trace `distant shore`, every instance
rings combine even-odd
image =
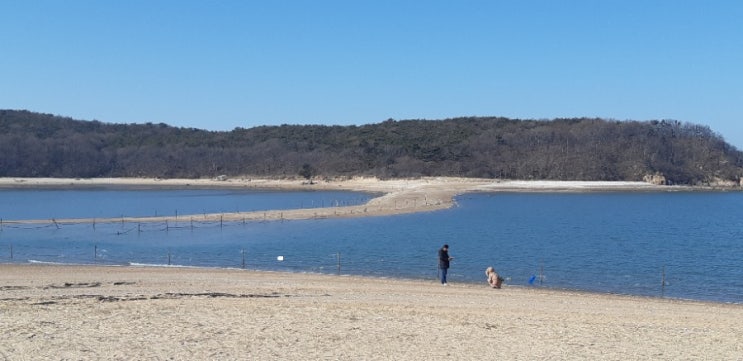
[[[214,188],[351,191],[381,194],[365,204],[352,206],[240,212],[200,215],[201,219],[230,221],[251,220],[300,219],[380,216],[439,210],[453,206],[455,197],[462,194],[480,192],[580,192],[603,191],[680,191],[694,189],[689,187],[674,187],[654,185],[643,182],[558,181],[527,181],[440,177],[385,180],[358,177],[349,179],[327,181],[283,180],[240,178],[219,180],[215,179],[164,179],[142,178],[101,178],[79,179],[51,178],[0,178],[0,188],[40,188],[59,187],[70,188],[103,187]],[[156,217],[130,217],[123,220],[132,222],[163,221],[176,221],[176,216]],[[72,222],[76,223],[95,221],[91,219],[57,219],[59,223]],[[180,215],[181,220],[189,215]],[[49,220],[36,220],[41,223]],[[23,221],[30,224],[35,221]]]
[[[739,360],[743,352],[743,305],[700,302],[508,286],[497,290],[482,284],[451,284],[446,288],[432,281],[218,269],[84,266],[20,265],[0,264],[0,359],[95,359],[118,360],[143,359],[163,360],[242,359],[440,360],[444,359],[563,360]]]

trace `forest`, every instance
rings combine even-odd
[[[225,177],[279,177],[329,178],[359,176],[372,176],[384,179],[409,177],[442,176],[535,180],[575,180],[642,181],[653,175],[664,184],[693,185],[740,185],[743,174],[743,152],[725,142],[723,137],[706,126],[670,120],[634,121],[588,118],[525,120],[496,117],[467,117],[437,120],[387,120],[376,124],[341,126],[311,125],[289,125],[236,128],[231,131],[211,131],[158,124],[117,124],[71,118],[22,110],[0,110],[0,177],[50,177],[73,178],[117,177],[201,178]]]

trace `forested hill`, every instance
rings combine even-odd
[[[520,179],[639,181],[651,175],[670,184],[718,184],[739,185],[743,172],[743,153],[725,142],[722,137],[705,126],[671,121],[621,121],[594,119],[519,120],[489,117],[474,117],[439,120],[390,120],[377,124],[358,126],[291,125],[265,126],[221,132],[172,127],[164,124],[112,124],[96,121],[83,121],[26,111],[0,110],[0,177],[132,177],[199,178],[225,176],[281,177],[310,176],[330,177],[363,175],[384,178],[428,176],[449,176]]]

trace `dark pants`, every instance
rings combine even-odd
[[[446,268],[440,268],[440,275],[442,285],[447,283],[447,273],[448,269]]]

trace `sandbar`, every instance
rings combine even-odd
[[[309,182],[303,179],[254,179],[250,178],[220,179],[165,179],[143,178],[101,178],[79,179],[47,178],[0,178],[0,188],[32,188],[55,187],[75,188],[90,187],[149,187],[172,188],[215,188],[352,191],[372,193],[378,195],[363,205],[245,212],[230,212],[210,214],[149,217],[132,217],[116,218],[116,221],[137,222],[159,222],[185,220],[189,217],[202,221],[240,221],[292,219],[308,219],[380,216],[440,210],[454,206],[456,196],[467,193],[488,192],[535,192],[656,191],[685,191],[693,188],[661,186],[643,182],[567,181],[530,181],[443,177],[425,177],[421,178],[382,180],[365,176],[345,179],[319,180]],[[55,219],[57,223],[101,222],[107,219]],[[22,223],[49,223],[47,219],[24,221]]]

